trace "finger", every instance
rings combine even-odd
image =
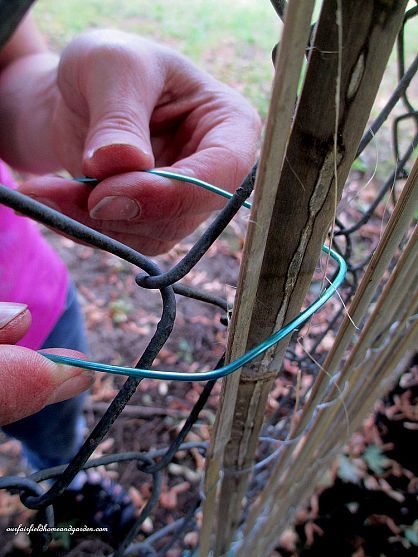
[[[45,176],[40,178],[35,178],[26,182],[20,186],[19,190],[23,193],[40,202],[71,217],[76,220],[136,249],[145,255],[159,255],[168,251],[182,238],[193,230],[198,223],[185,222],[183,233],[179,235],[179,227],[172,221],[137,224],[133,227],[122,220],[114,221],[100,221],[90,218],[87,210],[88,196],[91,191],[91,187],[74,181],[52,176]],[[67,237],[74,239],[69,233]]]
[[[90,216],[94,219],[104,221],[128,221],[133,224],[138,223],[152,223],[158,220],[178,219],[185,216],[202,215],[221,208],[225,205],[226,199],[196,185],[147,173],[128,173],[103,180],[89,196],[88,205]],[[240,166],[230,152],[220,148],[211,148],[184,159],[170,167],[165,167],[161,169],[197,178],[232,192],[240,185],[247,172],[247,164]]]
[[[71,180],[53,176],[38,177],[27,181],[18,187],[20,192],[85,224],[95,227],[106,225],[108,230],[132,232],[132,226],[164,220],[168,222],[179,219],[183,214],[206,214],[226,201],[196,186],[142,172],[135,172],[113,176],[104,180],[94,187]],[[141,230],[137,230],[138,234],[149,235]],[[191,199],[197,200],[194,205]],[[196,199],[199,194],[202,199]],[[101,205],[95,210],[97,204]]]
[[[226,199],[195,185],[142,172],[135,172],[115,176],[105,179],[93,188],[75,181],[52,176],[31,179],[20,186],[19,191],[89,226],[108,232],[134,233],[149,237],[157,235],[162,239],[166,232],[163,228],[168,227],[169,240],[178,240],[192,231],[194,227],[190,226],[183,230],[183,225],[194,223],[197,227],[212,211],[220,208],[226,203]],[[208,181],[213,172],[206,171],[205,159],[209,153],[195,154],[191,166],[202,170],[191,171],[189,167],[181,167],[179,163],[171,167],[166,167],[162,169],[192,176]],[[231,190],[231,180],[236,181],[236,177],[229,173],[224,179]],[[211,180],[216,186],[229,189],[220,181]],[[218,175],[222,172],[218,168]]]
[[[95,223],[88,217],[87,207],[88,197],[92,187],[75,181],[53,176],[44,176],[42,177],[34,178],[20,185],[19,191],[39,202],[70,217],[79,222],[90,226]],[[88,243],[74,238],[69,232],[58,231],[52,226],[45,225],[52,230],[83,245],[89,245]]]
[[[24,336],[31,324],[31,315],[26,304],[4,302],[0,302],[0,344],[14,344]]]
[[[19,186],[19,191],[24,194],[52,208],[64,213],[83,223],[87,214],[88,198],[92,190],[91,186],[77,182],[77,181],[54,176],[43,176],[28,180]]]
[[[93,380],[93,372],[84,372],[82,369],[53,363],[38,353],[22,347],[7,345],[2,345],[0,349],[0,424],[5,425],[37,412],[47,405],[73,397],[85,390],[90,386]],[[57,349],[50,352],[63,355],[85,358],[82,354],[69,350]]]
[[[260,123],[255,111],[248,105],[240,95],[230,90],[225,90],[219,83],[218,88],[214,93],[212,87],[208,87],[209,93],[202,93],[202,87],[198,88],[201,92],[193,102],[194,107],[185,119],[172,140],[182,146],[179,152],[178,160],[171,166],[162,169],[197,178],[232,192],[238,187],[247,174],[254,162]],[[118,220],[128,220],[132,223],[149,222],[166,219],[177,219],[181,216],[199,214],[221,208],[226,203],[224,199],[197,186],[149,174],[128,173],[103,180],[90,196],[88,204],[91,218],[107,221]]]
[[[61,92],[73,109],[83,107],[89,121],[89,125],[83,153],[83,171],[87,175],[99,178],[127,171],[153,167],[154,162],[149,131],[150,117],[162,91],[164,82],[163,68],[151,63],[152,56],[142,41],[126,40],[126,36],[112,31],[104,33],[100,31],[87,35],[74,42],[64,53],[60,66],[58,81]],[[68,83],[77,83],[78,89],[68,87]]]

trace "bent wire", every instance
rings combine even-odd
[[[39,352],[47,358],[54,362],[90,370],[140,378],[182,381],[206,381],[218,379],[232,373],[259,356],[303,324],[331,298],[344,280],[347,270],[346,262],[337,252],[324,245],[321,249],[333,258],[338,263],[339,267],[337,274],[334,280],[312,304],[286,325],[239,358],[215,370],[191,373],[166,370],[151,370],[119,366],[83,360]],[[166,171],[152,170],[146,170],[145,172],[197,185],[224,197],[231,198],[232,194],[208,183],[194,178]],[[76,181],[94,186],[99,182],[91,178],[78,178]],[[251,208],[251,202],[245,202],[244,207]]]
[[[159,170],[145,170],[143,171],[149,173],[163,177],[180,181],[191,184],[196,185],[221,196],[229,199],[233,196],[231,193],[207,182],[198,179],[193,177],[187,176],[180,174],[167,171]],[[89,185],[93,187],[99,183],[99,181],[93,178],[85,177],[75,179],[77,182],[82,183]],[[243,203],[243,206],[247,208],[251,208],[251,203],[247,201]]]

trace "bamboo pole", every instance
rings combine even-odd
[[[409,319],[417,310],[418,304],[417,297],[418,271],[416,267],[417,233],[415,233],[397,266],[392,279],[387,284],[380,299],[355,347],[354,354],[365,354],[365,348],[372,346],[371,339],[379,338],[387,325],[386,312],[397,313],[398,320],[395,329],[388,333],[384,345],[369,350],[369,356],[359,360],[354,357],[347,362],[342,373],[343,379],[350,382],[349,394],[345,398],[343,411],[341,405],[335,405],[320,412],[316,422],[306,438],[299,443],[299,447],[293,448],[292,465],[285,468],[278,480],[274,493],[270,492],[270,504],[265,502],[264,507],[253,510],[253,520],[248,521],[242,546],[233,553],[238,557],[251,556],[260,557],[268,554],[268,550],[294,515],[298,506],[304,502],[314,487],[318,478],[341,447],[344,441],[360,424],[375,402],[389,386],[388,378],[392,380],[403,370],[398,365],[405,357],[410,349],[416,347],[418,332],[418,321]],[[414,269],[408,287],[404,280],[408,269]],[[393,290],[400,292],[403,284],[406,288],[401,296],[394,296]],[[345,412],[350,416],[349,429],[345,424]]]
[[[351,304],[349,310],[350,315],[360,322],[364,318],[372,297],[385,271],[412,219],[418,202],[418,159],[406,183],[393,213],[385,229],[382,237]],[[397,297],[411,285],[417,285],[417,229],[412,235],[375,308],[369,325],[363,329],[360,339],[352,350],[339,379],[340,388],[347,379],[347,373],[365,352],[373,337],[379,336],[398,308]],[[350,317],[346,316],[329,355],[323,366],[324,371],[318,378],[317,382],[321,382],[321,387],[307,401],[297,428],[293,433],[296,438],[303,432],[321,401],[330,380],[344,354],[334,346],[342,342],[347,347],[352,338],[352,333],[348,337],[347,330],[351,325]],[[268,500],[279,496],[275,491],[275,485],[279,485],[278,479],[285,474],[287,469],[292,466],[295,448],[289,445],[284,448],[272,471],[271,476],[248,520],[246,526],[247,532],[252,529],[262,508],[268,507]],[[305,452],[303,458],[307,459],[308,444],[313,445],[319,441],[312,433],[304,448]],[[338,424],[341,416],[337,419],[328,412],[329,420],[323,431],[324,436],[333,418]],[[338,392],[334,389],[329,398],[337,396]],[[340,358],[336,360],[334,354],[340,352]]]
[[[418,203],[418,160],[417,160],[406,183],[393,213],[385,229],[355,296],[352,301],[332,347],[323,365],[323,370],[319,375],[312,389],[312,393],[304,407],[302,415],[296,428],[293,432],[294,437],[299,436],[309,423],[329,384],[330,377],[335,373],[355,333],[353,322],[360,323],[364,318],[369,307],[370,302],[389,263],[396,251],[403,236],[409,227]],[[291,463],[294,448],[289,444],[283,450],[273,469],[271,477],[259,499],[259,507],[266,505],[266,501],[272,494],[274,478],[280,477]],[[247,526],[250,530],[256,519],[258,507],[251,513]],[[393,304],[384,310],[389,315],[397,305]],[[411,267],[417,264],[413,256],[409,259]],[[415,249],[416,233],[413,240],[411,249]],[[401,281],[398,288],[402,288]]]
[[[307,291],[325,233],[332,219],[336,203],[353,160],[405,8],[405,2],[376,3],[371,0],[351,0],[346,2],[325,0],[311,51],[307,74],[286,154],[286,161],[281,174],[249,329],[247,348],[251,347],[295,316]],[[225,387],[218,419],[218,424],[233,409],[234,417],[227,447],[224,451],[223,473],[218,510],[219,524],[215,555],[221,555],[227,552],[240,518],[242,497],[245,491],[264,412],[267,395],[280,364],[287,342],[282,342],[276,350],[271,351],[258,363],[247,367]],[[220,467],[219,455],[214,473],[206,484],[212,491],[212,501]],[[220,429],[222,433],[222,447],[229,427],[216,429],[214,444]],[[336,25],[336,21],[342,21],[342,50]]]
[[[238,291],[242,294],[237,296],[229,336],[230,342],[227,349],[227,361],[231,361],[244,353],[247,347],[249,326],[254,304],[258,279],[265,250],[270,221],[279,182],[278,177],[282,167],[296,101],[298,85],[302,68],[305,51],[309,36],[314,0],[291,0],[287,9],[285,23],[278,52],[266,133],[258,170],[253,206],[245,243],[243,262],[240,272]],[[203,506],[203,523],[200,536],[200,557],[207,555],[210,549],[210,538],[216,516],[216,500],[217,486],[224,449],[229,437],[239,376],[237,372],[223,383],[221,411],[218,413],[207,458],[205,482],[205,498]]]
[[[354,298],[351,303],[334,343],[325,361],[323,366],[331,376],[336,370],[355,333],[354,324],[359,323],[363,320],[373,296],[390,260],[394,255],[396,250],[412,219],[418,205],[418,160],[417,158],[393,213],[385,229],[381,240],[373,255]],[[312,410],[322,397],[328,381],[328,375],[321,373],[315,384],[304,414],[299,425],[301,431],[310,418]]]

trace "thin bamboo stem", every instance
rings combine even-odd
[[[390,219],[377,248],[368,266],[365,274],[353,299],[333,345],[323,365],[328,375],[321,373],[313,388],[309,403],[306,407],[306,412],[302,418],[300,425],[301,430],[309,419],[310,409],[314,408],[323,395],[328,381],[328,376],[334,374],[355,333],[354,325],[361,322],[368,310],[369,305],[390,260],[394,255],[405,232],[409,226],[418,204],[418,158],[414,164],[412,171],[404,187],[400,198]]]
[[[250,310],[238,317],[241,302],[235,305],[233,333],[240,338],[238,355],[291,319],[298,311],[308,288],[324,236],[334,215],[335,207],[353,159],[365,125],[407,2],[391,0],[385,5],[368,0],[324,0],[311,51],[305,82],[292,129],[278,186],[261,264],[257,266],[258,285],[254,296],[244,302]],[[225,382],[206,477],[206,517],[200,556],[206,557],[210,547],[210,536],[217,511],[219,524],[214,556],[226,554],[240,520],[242,498],[248,480],[269,389],[280,366],[287,342],[282,342],[276,349],[271,351],[259,362],[242,370],[240,374]],[[279,517],[277,506],[258,507],[269,513],[272,508],[276,514],[268,515],[266,524]],[[220,504],[216,508],[216,490],[221,469],[223,473],[220,492]],[[252,262],[245,253],[243,269],[252,270]],[[243,319],[243,334],[238,329],[239,319]],[[323,56],[324,51],[335,52],[336,56]]]
[[[335,340],[334,344],[323,365],[325,372],[321,372],[313,388],[312,393],[304,408],[301,418],[293,434],[294,438],[301,434],[309,423],[318,405],[322,400],[328,386],[330,378],[336,371],[346,350],[351,342],[355,331],[352,320],[357,323],[362,321],[369,307],[370,302],[384,273],[412,219],[418,202],[418,159],[407,181],[393,213],[385,229],[382,237],[363,278],[346,316]],[[294,448],[289,444],[283,450],[276,464],[271,477],[259,499],[260,508],[265,505],[272,492],[273,478],[279,477],[290,464]],[[251,528],[258,510],[254,510],[248,521],[248,527]],[[415,265],[413,256],[410,261],[410,265]],[[388,314],[393,311],[393,304],[388,310]],[[341,377],[339,383],[344,384]]]
[[[233,553],[238,557],[251,556],[258,557],[268,554],[268,550],[286,526],[289,520],[293,518],[299,505],[305,501],[307,493],[311,492],[318,478],[341,447],[344,439],[358,427],[371,408],[376,399],[380,397],[388,386],[387,377],[393,381],[403,370],[397,365],[408,356],[408,351],[416,346],[418,333],[418,320],[410,321],[410,317],[417,309],[417,291],[415,283],[399,302],[398,306],[403,306],[405,300],[409,303],[404,308],[397,328],[392,333],[390,340],[383,349],[375,353],[362,364],[363,373],[357,375],[355,388],[349,391],[350,395],[345,401],[346,410],[351,417],[349,432],[344,426],[344,414],[335,406],[322,410],[316,423],[307,438],[316,437],[316,442],[308,443],[301,443],[299,449],[294,450],[292,466],[287,468],[281,479],[279,488],[273,496],[273,501],[268,513],[265,511],[257,514],[257,520],[250,531],[246,530],[243,544]],[[370,321],[373,326],[376,315]]]
[[[227,357],[228,361],[237,358],[246,351],[248,342],[248,333],[255,300],[257,286],[273,209],[277,191],[295,105],[298,85],[303,64],[304,55],[309,36],[314,0],[291,0],[287,8],[285,22],[278,54],[265,139],[260,160],[256,184],[254,201],[245,244],[243,262],[240,272],[238,291],[230,330]],[[218,414],[208,455],[205,482],[205,499],[203,507],[203,526],[201,532],[199,555],[203,557],[207,555],[210,549],[210,538],[216,514],[216,496],[220,470],[224,450],[229,437],[240,374],[236,373],[225,381],[223,385],[221,410]]]

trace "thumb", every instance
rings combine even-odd
[[[154,159],[150,136],[150,119],[162,91],[163,83],[155,68],[151,69],[148,61],[149,56],[147,52],[142,53],[131,47],[121,47],[118,38],[111,38],[105,48],[93,35],[91,45],[87,48],[88,54],[83,60],[81,75],[80,89],[88,115],[88,127],[84,145],[83,158],[83,172],[88,176],[100,179],[116,174],[154,167]]]
[[[110,119],[107,122],[109,133],[105,132],[101,129],[93,132],[94,135],[87,145],[83,159],[83,173],[87,176],[93,177],[100,180],[114,175],[132,171],[145,170],[154,166],[154,159],[152,153],[147,151],[141,147],[141,138],[127,132],[123,134],[117,131],[112,131],[112,123]],[[108,140],[106,145],[106,135]]]
[[[132,43],[133,38],[114,32],[107,32],[103,35],[98,32],[83,36],[65,51],[62,58],[58,77],[61,91],[68,105],[80,115],[87,124],[82,160],[83,170],[85,175],[100,179],[113,175],[135,170],[142,170],[154,167],[154,160],[150,137],[150,119],[162,91],[164,82],[160,74],[152,63],[153,56],[145,45]]]
[[[36,352],[13,344],[22,338],[31,324],[31,316],[26,304],[0,302],[0,425],[5,425],[30,415],[40,410],[48,404],[58,402],[76,395],[89,387],[92,381],[92,374],[85,372],[81,369],[54,363]],[[84,355],[77,352],[60,349],[52,352],[84,358]]]
[[[0,425],[6,425],[38,412],[47,405],[58,402],[75,396],[90,387],[94,379],[92,373],[82,371],[82,369],[54,363],[37,352],[19,346],[9,345],[0,345]],[[56,348],[53,353],[81,358],[85,357],[78,352]]]
[[[84,174],[98,179],[102,179],[116,174],[147,169],[154,167],[154,159],[150,140],[149,121],[149,114],[138,98],[135,103],[131,100],[132,106],[128,106],[130,98],[120,102],[119,84],[110,86],[98,99],[96,89],[92,90],[89,100],[90,121],[84,148],[82,165]],[[135,105],[137,110],[132,110]]]

